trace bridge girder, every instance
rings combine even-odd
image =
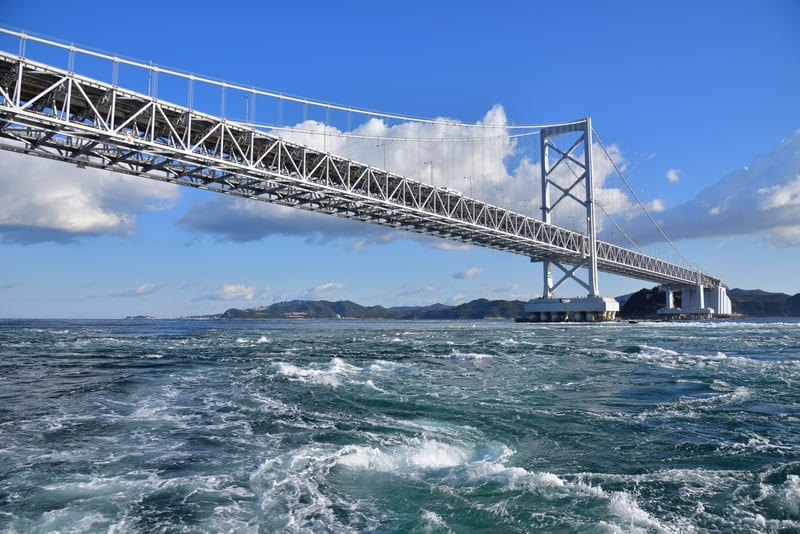
[[[585,265],[590,244],[587,236],[470,197],[345,158],[286,141],[277,135],[170,103],[0,51],[0,140],[0,148],[106,170],[378,224],[527,256],[534,261],[551,261],[566,265]],[[597,270],[662,284],[697,285],[697,271],[597,240]],[[700,281],[706,288],[720,285],[719,278],[700,273]]]

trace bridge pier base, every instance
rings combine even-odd
[[[517,318],[517,322],[595,322],[616,321],[616,314],[619,310],[619,303],[612,297],[586,297],[584,298],[544,298],[531,300],[525,306],[522,315]]]
[[[710,319],[716,317],[726,317],[732,314],[730,299],[727,295],[726,286],[704,287],[698,284],[697,286],[687,286],[681,288],[681,308],[674,308],[672,289],[667,286],[660,286],[666,292],[666,306],[657,311],[665,320],[688,319]]]

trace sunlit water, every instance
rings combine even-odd
[[[0,323],[0,531],[11,532],[800,532],[800,323],[789,321],[544,325],[503,322],[373,322],[7,321]]]

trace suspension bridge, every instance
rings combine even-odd
[[[527,320],[611,320],[619,307],[614,299],[600,297],[596,274],[606,272],[662,285],[667,291],[665,314],[702,316],[730,313],[730,303],[720,279],[691,266],[670,262],[628,247],[596,239],[597,207],[593,184],[593,146],[600,143],[589,118],[557,124],[534,126],[540,141],[541,214],[538,218],[461,193],[450,187],[433,184],[433,164],[430,160],[431,183],[387,170],[384,142],[384,166],[370,165],[327,150],[328,121],[322,121],[322,147],[314,147],[291,140],[298,130],[275,125],[265,128],[256,123],[255,103],[264,98],[324,107],[327,117],[331,111],[397,120],[409,118],[318,103],[187,74],[0,28],[0,34],[18,40],[18,53],[0,50],[0,149],[237,196],[433,236],[521,255],[543,264],[543,298],[528,303]],[[585,232],[553,224],[553,214],[568,202],[577,207],[587,223]],[[213,88],[220,100],[216,114],[203,111],[194,103],[201,88]],[[586,289],[587,298],[557,299],[554,293],[570,279]],[[226,102],[237,98],[246,105],[243,121],[226,118]],[[186,102],[179,104],[159,93],[169,94],[173,87],[158,80],[184,83]],[[135,70],[147,82],[144,91],[124,81]],[[46,61],[29,57],[27,46],[39,46]],[[682,291],[682,309],[673,309],[673,291]],[[57,52],[68,55],[66,68],[57,66]],[[437,124],[454,124],[446,121],[410,119]]]

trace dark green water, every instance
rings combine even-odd
[[[797,321],[544,325],[497,322],[376,322],[0,321],[0,530],[6,532],[800,532],[800,325]]]

